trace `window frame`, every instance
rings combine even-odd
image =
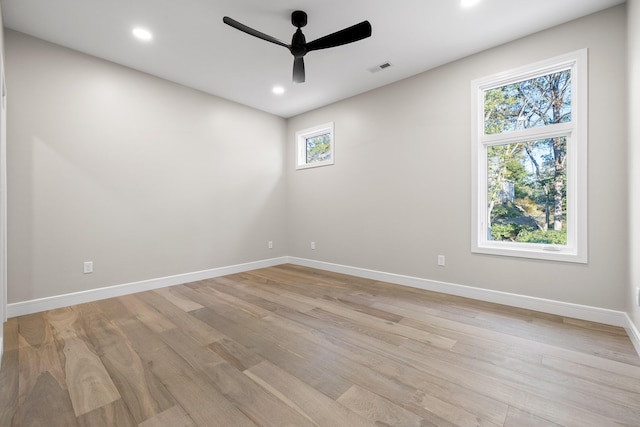
[[[587,192],[588,106],[588,65],[587,48],[471,81],[471,90],[472,198],[472,237],[471,252],[475,253],[568,262],[588,263],[588,213]],[[499,241],[489,240],[487,231],[488,217],[487,183],[488,179],[488,161],[487,152],[489,146],[544,139],[558,136],[566,136],[567,168],[566,213],[567,245],[561,245]],[[484,91],[531,79],[567,69],[571,69],[571,121],[544,126],[493,134],[485,134],[484,125]]]
[[[296,145],[295,143],[296,152],[295,157],[297,170],[333,165],[335,161],[335,143],[334,122],[330,122],[324,124],[301,130],[296,132],[295,137]],[[307,158],[306,143],[307,139],[325,134],[329,134],[330,140],[329,159],[319,162],[307,163],[306,158]]]

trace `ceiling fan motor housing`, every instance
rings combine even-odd
[[[307,25],[307,14],[303,11],[297,10],[291,13],[291,21],[294,26],[298,28],[301,28]]]

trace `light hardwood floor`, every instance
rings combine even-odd
[[[5,325],[5,352],[0,375],[0,426],[138,426],[142,427],[231,426],[580,426],[640,426],[640,361],[623,329],[289,265],[285,265],[10,319]]]

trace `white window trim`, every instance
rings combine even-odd
[[[477,253],[579,263],[588,263],[588,200],[587,182],[588,116],[588,74],[587,48],[505,72],[471,81],[472,115],[471,131],[472,155],[472,252]],[[542,139],[546,135],[558,135],[559,133],[567,136],[567,227],[567,245],[557,245],[496,241],[489,240],[487,234],[488,215],[487,208],[487,146],[503,144],[531,136],[536,139]],[[572,74],[572,121],[538,128],[532,128],[493,135],[484,135],[484,91],[508,84],[541,76],[569,68]]]
[[[295,140],[296,142],[296,154],[295,158],[296,164],[296,169],[306,169],[330,165],[334,164],[335,148],[334,122],[330,122],[296,132]],[[306,163],[306,139],[312,137],[325,134],[330,133],[330,155],[328,160],[322,162]]]

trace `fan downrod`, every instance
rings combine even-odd
[[[295,11],[291,13],[291,21],[294,26],[298,28],[301,28],[307,25],[307,15],[304,11],[298,10]]]

